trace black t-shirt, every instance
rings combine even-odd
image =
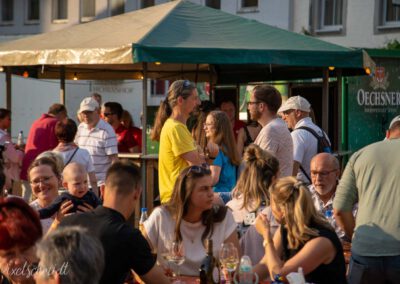
[[[155,257],[151,254],[151,250],[147,242],[140,232],[127,222],[122,214],[112,209],[100,206],[93,211],[84,213],[78,213],[65,218],[61,222],[60,226],[65,226],[78,225],[88,229],[90,233],[99,238],[103,245],[105,253],[105,268],[100,283],[105,284],[123,283],[126,277],[131,268],[139,275],[144,275],[152,269],[156,261]]]
[[[343,284],[347,283],[346,278],[346,272],[345,263],[342,246],[340,241],[335,232],[324,227],[320,225],[313,223],[310,227],[318,230],[319,237],[324,237],[329,239],[333,244],[336,250],[336,255],[332,262],[328,264],[323,264],[319,265],[316,269],[305,276],[307,282],[311,283],[336,284]],[[297,249],[288,249],[287,229],[283,226],[281,226],[281,231],[283,250],[284,262],[291,258],[295,255],[302,249],[304,245],[302,245]]]

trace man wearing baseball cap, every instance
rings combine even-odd
[[[393,139],[400,138],[400,115],[397,115],[397,116],[393,118],[389,126],[389,128],[386,133],[386,138],[389,139]]]
[[[310,171],[310,164],[311,160],[318,152],[318,139],[309,131],[305,129],[301,129],[303,126],[309,128],[315,131],[318,136],[324,135],[329,142],[329,138],[323,130],[313,123],[311,117],[309,116],[311,109],[310,103],[304,98],[300,96],[292,96],[287,101],[282,104],[278,111],[287,124],[289,128],[293,130],[291,134],[293,141],[293,158],[294,162],[293,167],[293,175],[298,179],[311,184]]]
[[[80,147],[89,151],[95,168],[96,177],[98,182],[98,187],[104,184],[106,173],[112,162],[116,161],[118,153],[117,144],[117,140],[115,132],[111,125],[101,119],[100,118],[100,107],[98,102],[92,97],[85,97],[81,103],[78,113],[82,121],[78,127],[78,130],[75,139],[75,143]],[[92,189],[97,193],[98,193],[97,189]]]

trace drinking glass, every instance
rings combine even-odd
[[[228,272],[228,279],[226,279],[227,283],[231,282],[232,275],[233,273],[236,269],[239,262],[238,250],[237,249],[233,244],[234,243],[223,243],[221,247],[221,249],[219,253],[219,260],[221,264]]]
[[[177,274],[176,272],[177,280],[173,283],[178,284],[183,284],[184,282],[179,279],[180,277],[180,265],[184,263],[185,258],[183,242],[179,241],[173,241],[171,244],[169,258],[170,261],[176,264],[177,268]]]
[[[168,278],[172,279],[173,276],[173,272],[171,268],[170,253],[172,241],[169,239],[165,239],[164,242],[164,246],[157,252],[161,257],[161,261],[159,261],[159,265],[163,268],[164,272],[164,273]]]

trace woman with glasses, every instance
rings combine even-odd
[[[28,170],[28,175],[32,190],[33,196],[37,198],[29,205],[36,210],[44,208],[50,205],[58,196],[58,191],[61,185],[61,173],[54,160],[48,157],[44,157],[34,160],[31,164]],[[68,201],[62,205],[59,212],[50,218],[40,220],[44,232],[47,232],[57,215],[59,219],[63,217],[63,214],[73,207],[72,201]]]
[[[284,278],[291,272],[297,272],[299,267],[302,267],[307,283],[346,283],[346,277],[345,262],[341,243],[334,230],[324,218],[315,208],[310,194],[305,184],[292,177],[287,177],[281,179],[270,188],[270,200],[273,217],[280,223],[280,228],[272,239],[270,223],[266,216],[260,214],[256,220],[256,229],[263,236],[264,242],[265,254],[262,260],[254,269],[259,275],[261,280],[269,275],[276,280]]]
[[[222,111],[212,111],[207,116],[204,126],[206,137],[208,141],[218,146],[219,150],[217,155],[213,157],[209,155],[208,158],[213,160],[210,166],[212,181],[214,192],[219,193],[225,204],[231,199],[231,192],[236,184],[237,178],[236,174],[237,172],[237,167],[240,163],[240,161],[236,146],[234,135],[230,121],[226,113]]]
[[[158,171],[159,175],[159,187],[161,203],[165,203],[170,200],[174,184],[180,172],[189,165],[199,165],[206,161],[201,156],[196,144],[187,127],[186,123],[192,111],[200,105],[200,102],[196,87],[194,84],[186,80],[178,80],[172,83],[168,91],[168,96],[161,104],[157,113],[153,130],[150,138],[160,142]]]
[[[42,235],[42,228],[37,214],[23,199],[16,197],[9,197],[7,198],[0,198],[0,284],[21,283],[34,283],[33,274],[36,270],[38,261],[36,254],[35,245],[37,241],[41,239]]]
[[[157,258],[160,263],[165,263],[162,257],[163,252],[168,251],[168,243],[171,241],[178,241],[183,243],[185,254],[185,259],[181,267],[182,275],[198,276],[201,262],[206,255],[205,240],[212,237],[214,254],[217,255],[222,243],[232,242],[238,249],[238,241],[236,231],[236,225],[230,211],[224,206],[219,206],[213,205],[213,194],[211,172],[207,167],[199,166],[192,166],[183,170],[176,181],[171,200],[166,204],[154,209],[148,220],[144,224],[144,234],[153,250],[157,253]]]

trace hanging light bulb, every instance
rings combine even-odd
[[[0,67],[0,72],[3,72],[4,70],[4,69],[1,65]]]
[[[78,80],[77,73],[76,71],[74,74],[73,80]]]
[[[332,71],[336,68],[334,66],[330,66],[327,68],[331,71]]]
[[[372,74],[371,73],[371,69],[368,67],[365,68],[365,73],[368,75]]]
[[[28,70],[27,72],[26,69],[23,73],[23,77],[26,78],[30,77],[29,76]]]
[[[155,62],[155,65],[161,65],[161,62]]]

